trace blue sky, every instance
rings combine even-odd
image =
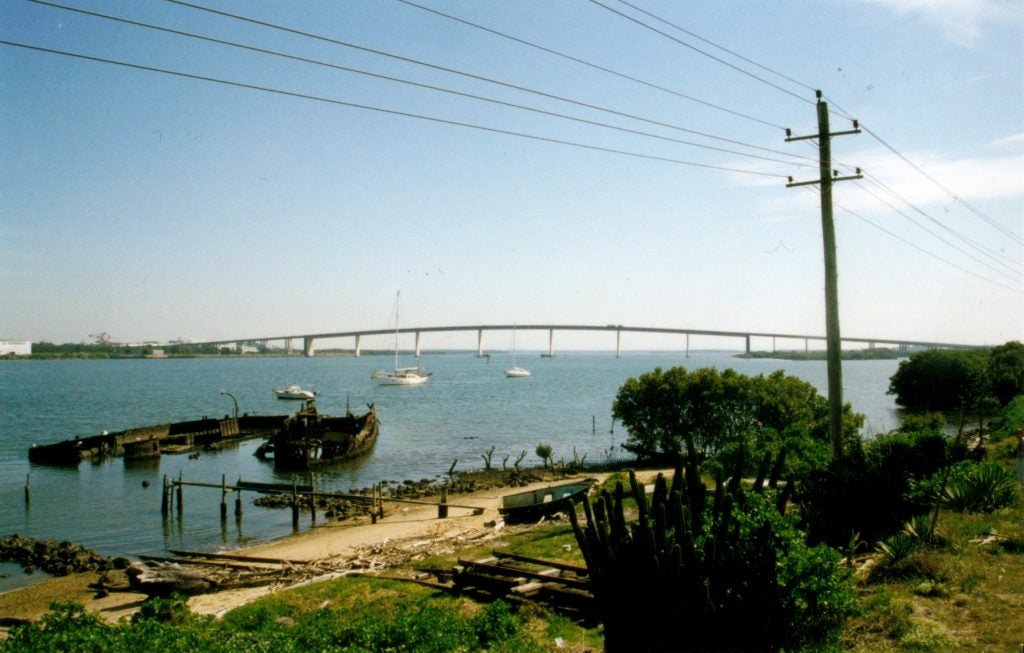
[[[832,131],[849,130],[855,117],[870,131],[832,139],[834,165],[843,175],[860,165],[867,178],[835,185],[841,330],[845,336],[994,344],[1024,339],[1024,12],[1021,2],[970,0],[829,0],[775,3],[643,0],[476,2],[374,0],[286,2],[196,1],[231,17],[172,2],[67,0],[58,4],[119,18],[121,22],[24,0],[1,0],[0,37],[2,41],[229,82],[221,83],[0,44],[0,337],[76,343],[104,331],[117,341],[236,338],[389,327],[396,291],[401,290],[402,326],[515,323],[564,323],[824,334],[823,256],[817,187],[786,188],[787,175],[801,181],[817,177],[815,142],[785,142],[785,127],[800,135],[816,132],[814,89],[822,89],[830,104]],[[291,59],[124,23],[135,21],[288,55]],[[614,347],[608,335],[560,336],[560,348]],[[428,337],[424,347],[475,346],[475,334]],[[677,348],[666,337],[629,336],[623,347]],[[484,98],[488,101],[345,71],[340,66]],[[519,349],[546,347],[546,333],[523,333]]]

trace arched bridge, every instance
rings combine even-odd
[[[615,356],[621,356],[622,333],[670,334],[685,336],[685,350],[689,352],[691,336],[726,338],[733,338],[744,341],[745,353],[751,353],[751,338],[765,338],[804,341],[806,351],[811,341],[826,341],[825,335],[794,334],[630,326],[619,325],[525,324],[484,325],[416,327],[399,328],[397,333],[415,334],[415,353],[418,358],[422,350],[422,335],[443,332],[477,332],[477,356],[484,356],[484,333],[490,331],[548,331],[548,356],[555,356],[554,336],[556,331],[601,331],[615,333]],[[301,339],[303,352],[307,356],[315,356],[315,340],[353,338],[353,350],[356,357],[361,356],[361,341],[363,337],[396,334],[395,328],[367,330],[235,339],[189,343],[198,345],[233,346],[240,349],[244,343],[260,343],[265,345],[272,341],[283,341],[285,349],[290,353],[293,341]],[[860,343],[872,348],[880,344],[905,349],[911,347],[936,348],[969,348],[975,345],[880,338],[842,337],[843,343]]]

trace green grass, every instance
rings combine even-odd
[[[844,640],[846,650],[864,652],[887,651],[1024,651],[1024,505],[1019,499],[1014,506],[988,514],[969,515],[943,511],[938,524],[940,544],[922,547],[897,563],[903,567],[898,574],[875,573],[872,580],[860,584],[862,613],[848,624]]]

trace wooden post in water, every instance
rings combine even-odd
[[[25,495],[25,501],[26,507],[30,505],[31,494],[30,481],[30,474],[26,474]]]
[[[161,513],[163,516],[167,516],[169,512],[169,477],[165,474],[163,478],[163,485],[161,505]]]
[[[242,499],[241,492],[242,494],[241,485],[241,478],[240,476],[236,487],[235,514],[237,516],[241,516],[243,512]]]
[[[220,474],[220,521],[227,521],[227,474]]]
[[[292,517],[293,529],[296,530],[299,528],[299,507],[296,483],[293,479],[292,509]]]
[[[182,515],[183,509],[183,474],[179,469],[179,478],[177,486],[177,512],[179,516]]]

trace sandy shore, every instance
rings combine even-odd
[[[321,563],[323,573],[303,582],[344,574],[345,569],[376,571],[410,559],[417,555],[434,554],[469,546],[500,535],[507,531],[498,513],[502,496],[511,492],[539,488],[571,478],[537,482],[523,488],[493,488],[473,493],[449,496],[448,518],[439,520],[437,506],[385,502],[385,517],[374,524],[369,520],[353,522],[327,522],[305,532],[234,552],[239,555]],[[73,600],[113,622],[133,614],[145,599],[147,595],[118,589],[109,593],[98,592],[94,585],[98,578],[96,573],[83,573],[59,578],[51,578],[31,586],[0,594],[0,623],[10,623],[14,620],[35,621],[48,612],[51,602]],[[262,596],[288,588],[293,582],[252,588],[227,590],[190,597],[189,604],[194,613],[219,615]],[[592,477],[602,481],[608,474],[594,473],[572,478]],[[482,513],[474,514],[472,508],[482,509]]]

